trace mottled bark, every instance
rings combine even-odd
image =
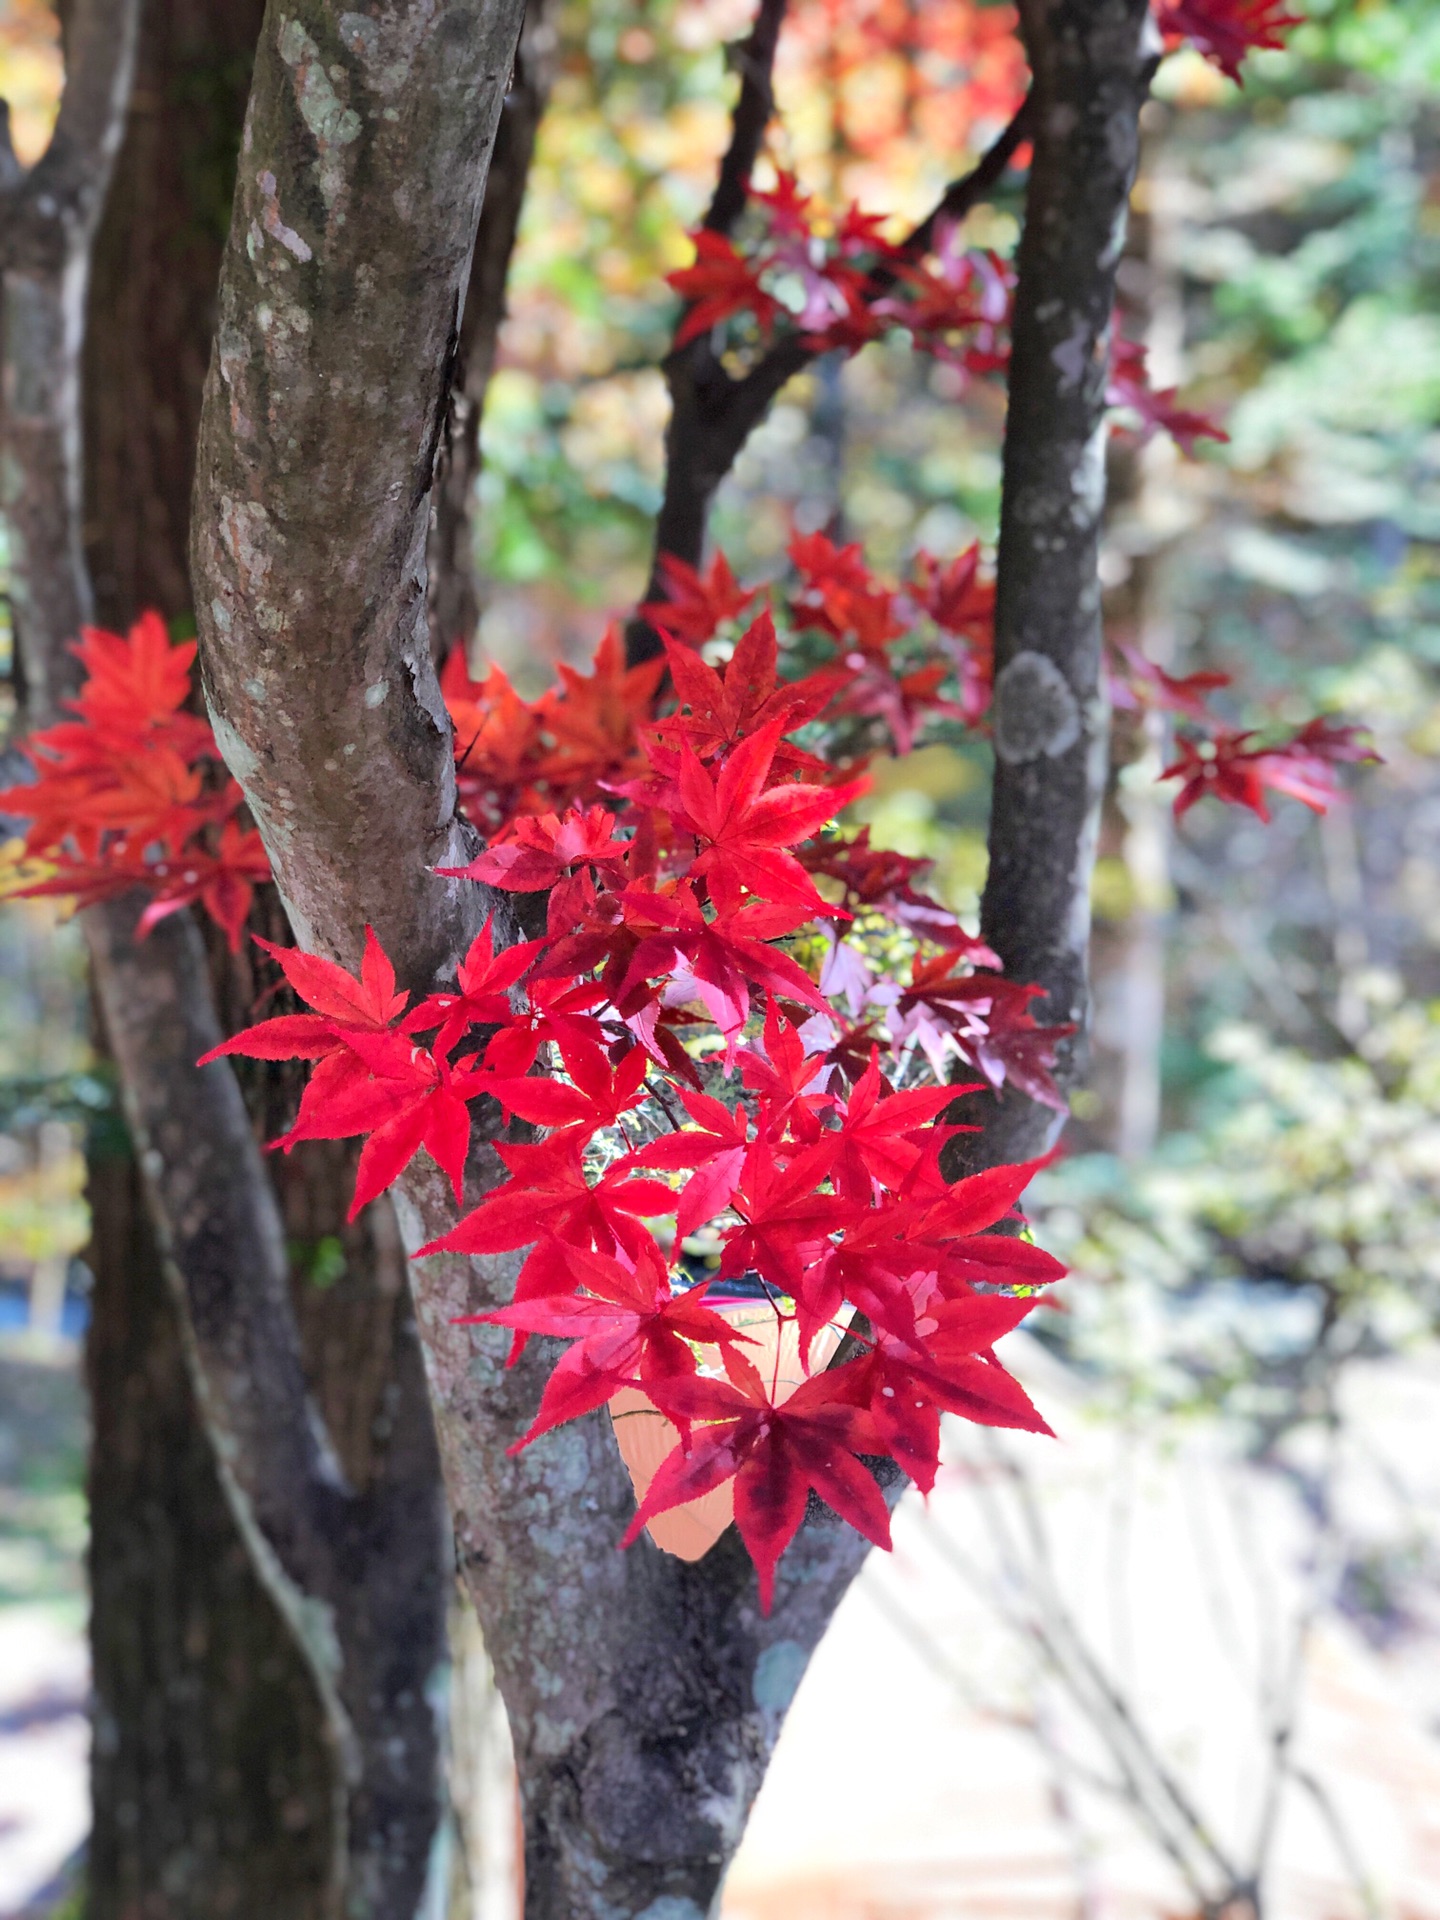
[[[1101,668],[1101,598],[1097,562],[1104,503],[1104,417],[1110,319],[1139,141],[1139,117],[1158,50],[1145,0],[1026,0],[1021,23],[1033,70],[1032,160],[1018,261],[998,560],[993,727],[996,762],[981,931],[1013,978],[1045,987],[1034,1011],[1043,1022],[1075,1022],[1077,1035],[1062,1047],[1058,1080],[1068,1089],[1083,1070],[1091,875],[1106,768],[1107,717]],[[1044,1148],[1058,1128],[1057,1115],[1009,1088],[1000,1100],[986,1100],[980,1155],[988,1165],[1020,1160]]]
[[[424,593],[429,501],[490,150],[520,27],[521,0],[416,0],[364,16],[313,0],[289,13],[269,7],[252,85],[200,447],[192,558],[207,691],[223,753],[247,790],[301,944],[357,959],[367,916],[410,980],[428,979],[453,956],[457,914],[473,921],[472,888],[434,877],[433,866],[464,863],[471,842],[455,819],[450,730],[431,660]],[[368,894],[367,913],[354,917],[356,894]]]
[[[500,329],[506,314],[505,291],[539,127],[551,87],[557,36],[553,20],[554,0],[527,0],[511,81],[497,129],[464,305],[447,424],[434,487],[427,564],[432,651],[439,662],[456,642],[468,642],[476,630],[480,609],[474,550],[473,496],[481,465],[481,427],[485,397],[494,368]]]

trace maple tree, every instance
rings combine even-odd
[[[322,6],[263,41],[203,426],[192,573],[214,735],[187,707],[191,656],[149,615],[130,638],[85,631],[72,713],[31,738],[35,780],[3,798],[32,821],[14,891],[66,893],[95,909],[138,888],[149,898],[128,965],[198,901],[235,941],[270,860],[300,946],[259,948],[302,1005],[206,1043],[197,1087],[232,1087],[226,1060],[304,1061],[311,1071],[281,1146],[360,1138],[354,1208],[392,1192],[407,1245],[461,1562],[495,1644],[525,1782],[534,1912],[700,1910],[734,1838],[713,1839],[716,1783],[748,1806],[779,1720],[760,1721],[754,1660],[785,1646],[808,1653],[904,1478],[934,1485],[942,1414],[1043,1433],[1045,1419],[994,1353],[1061,1273],[1025,1236],[1017,1206],[1064,1113],[1082,1018],[1087,822],[1101,713],[1095,552],[1101,419],[1194,449],[1222,430],[1148,383],[1140,345],[1113,343],[1114,266],[1156,36],[1137,0],[1088,0],[1025,19],[1035,100],[1009,10],[801,6],[796,29],[969,64],[971,119],[1005,125],[977,165],[907,232],[765,152],[784,0],[760,0],[716,196],[670,286],[680,303],[665,367],[674,402],[653,580],[632,619],[536,700],[453,644],[433,675],[417,578],[488,152],[521,8],[448,10],[454,46]],[[709,500],[779,390],[813,360],[902,337],[960,384],[1006,383],[1011,404],[999,553],[917,554],[903,581],[881,580],[858,544],[797,530],[783,580],[748,584],[705,542]],[[948,730],[988,737],[996,757],[992,875],[979,934],[925,890],[924,869],[843,823],[873,753],[903,754]],[[1267,789],[1323,806],[1362,743],[1322,720],[1275,739],[1211,714],[1218,676],[1175,677],[1117,646],[1108,665],[1118,698],[1175,714],[1179,812],[1204,792],[1263,811]],[[300,1385],[271,1454],[241,1385],[209,1406],[288,1578],[334,1605],[334,1553],[306,1531],[331,1492],[286,1506],[274,1460],[322,1482]],[[590,1551],[729,1485],[738,1534],[695,1576]],[[1154,17],[1226,71],[1288,24],[1270,0],[1201,0]],[[631,1515],[617,1508],[613,1440],[589,1414],[636,1392],[673,1427],[674,1447]],[[613,1836],[612,1775],[652,1801],[660,1778],[700,1835],[675,1870]],[[968,241],[965,218],[1011,167],[1029,167],[1032,208],[1014,259]],[[140,1127],[164,1109],[141,1034],[109,997]],[[232,1328],[211,1308],[194,1316],[200,1364],[234,1384]],[[412,175],[432,185],[413,221],[373,196]],[[584,1488],[583,1578],[555,1513]],[[320,73],[367,108],[313,112]],[[772,1347],[735,1322],[738,1300],[771,1313]],[[158,1153],[157,1206],[194,1202]],[[652,1705],[644,1681],[661,1664],[684,1700]],[[975,1131],[976,1095],[1019,1123]],[[813,1494],[854,1530],[807,1527]],[[800,1384],[779,1380],[781,1339],[799,1349]],[[1102,126],[1097,74],[1122,103]],[[236,1284],[227,1312],[266,1313]],[[744,1657],[706,1641],[720,1622]],[[311,233],[314,179],[329,212]]]

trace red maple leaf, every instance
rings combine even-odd
[[[838,1194],[865,1207],[872,1202],[872,1180],[896,1192],[920,1158],[922,1148],[914,1136],[953,1103],[957,1091],[950,1086],[894,1092],[879,1071],[878,1052],[872,1052],[871,1062],[840,1109],[839,1148],[831,1175]]]
[[[505,1110],[537,1125],[577,1129],[588,1135],[603,1127],[613,1126],[644,1097],[644,1081],[650,1062],[645,1050],[633,1046],[616,1067],[593,1041],[572,1040],[563,1053],[571,1084],[553,1078],[485,1076],[484,1088]]]
[[[777,1140],[790,1133],[799,1142],[812,1145],[821,1137],[821,1116],[837,1104],[829,1093],[814,1091],[828,1060],[824,1053],[809,1053],[797,1027],[783,1019],[773,999],[769,1003],[763,1031],[764,1053],[748,1048],[738,1055],[742,1081],[759,1096],[763,1128]]]
[[[651,999],[650,979],[665,975],[689,984],[710,1013],[731,1051],[751,1011],[751,986],[806,1002],[823,1011],[827,1005],[814,983],[788,954],[767,943],[793,931],[808,917],[808,909],[756,901],[713,920],[707,919],[691,888],[682,884],[669,896],[631,889],[619,896],[629,929],[640,937],[631,951],[627,970],[611,996],[624,1014],[633,1011],[639,995]]]
[[[686,738],[703,760],[733,749],[745,737],[777,721],[786,735],[820,714],[845,680],[839,672],[816,673],[792,684],[777,680],[778,649],[772,616],[765,611],[749,626],[722,672],[711,668],[692,650],[666,637],[666,648],[677,701],[688,711],[657,722],[653,734],[672,746]],[[802,766],[823,772],[823,764],[783,740],[776,753],[776,764],[788,770]]]
[[[1139,416],[1141,422],[1140,439],[1145,440],[1158,430],[1169,433],[1184,454],[1193,458],[1197,439],[1206,438],[1225,443],[1229,436],[1203,413],[1180,408],[1176,403],[1178,388],[1156,391],[1149,386],[1146,346],[1118,335],[1112,341],[1111,364],[1106,394],[1108,406],[1127,408]]]
[[[506,891],[535,892],[553,887],[568,868],[580,864],[616,868],[629,851],[629,843],[612,837],[618,817],[601,805],[571,809],[561,816],[551,813],[520,817],[512,823],[504,840],[494,843],[464,867],[435,869],[443,877],[468,878]]]
[[[980,577],[981,551],[978,541],[944,566],[923,549],[916,553],[914,575],[909,590],[917,605],[940,627],[956,635],[988,640],[993,638],[995,591],[994,582]]]
[[[470,1137],[469,1102],[487,1090],[486,1077],[467,1066],[455,1066],[399,1033],[352,1028],[345,1037],[343,1052],[323,1059],[307,1085],[295,1123],[275,1144],[289,1151],[301,1141],[367,1135],[360,1155],[349,1220],[395,1181],[423,1146],[449,1179],[457,1202],[461,1201]]]
[[[838,811],[866,789],[862,779],[834,789],[794,782],[766,788],[783,723],[774,721],[741,744],[714,778],[687,743],[682,741],[676,826],[694,835],[701,848],[690,872],[706,879],[711,897],[722,916],[737,910],[746,891],[781,905],[793,905],[823,914],[827,907],[790,849],[809,838]]]
[[[730,1382],[696,1377],[670,1380],[655,1389],[656,1405],[684,1426],[702,1421],[662,1464],[621,1544],[630,1545],[651,1518],[735,1478],[735,1520],[758,1571],[762,1612],[771,1609],[776,1564],[800,1526],[812,1490],[877,1546],[890,1545],[888,1510],[872,1475],[856,1455],[879,1451],[873,1421],[865,1410],[836,1396],[837,1372],[823,1373],[804,1383],[781,1405],[776,1405],[752,1365],[733,1351],[725,1356]]]
[[[547,943],[541,939],[518,943],[496,953],[493,944],[493,921],[487,918],[457,969],[457,991],[432,994],[406,1015],[403,1025],[407,1033],[438,1029],[434,1043],[436,1053],[449,1054],[469,1026],[507,1026],[513,1017],[508,991],[518,982]]]
[[[659,631],[696,650],[714,636],[720,625],[744,612],[760,589],[741,590],[723,553],[717,552],[703,574],[676,556],[662,551],[656,560],[665,599],[643,602],[636,611]]]
[[[552,1427],[604,1406],[621,1386],[634,1383],[653,1393],[671,1380],[693,1375],[697,1366],[694,1345],[710,1345],[723,1351],[750,1340],[703,1302],[704,1287],[673,1295],[664,1258],[648,1235],[633,1262],[574,1249],[568,1251],[573,1285],[582,1283],[588,1292],[545,1295],[482,1314],[462,1316],[456,1324],[492,1323],[506,1326],[523,1335],[543,1334],[573,1341],[548,1378],[534,1422],[522,1438],[506,1450],[514,1455]]]
[[[821,1256],[831,1233],[842,1228],[853,1215],[853,1207],[820,1189],[834,1159],[834,1149],[824,1140],[781,1164],[772,1138],[762,1132],[749,1149],[730,1204],[741,1223],[725,1232],[717,1279],[755,1272],[780,1293],[793,1296],[803,1287],[805,1271]]]
[[[496,1253],[526,1246],[548,1234],[563,1242],[613,1255],[619,1245],[634,1259],[648,1234],[636,1218],[673,1212],[676,1195],[660,1182],[630,1179],[623,1161],[607,1170],[593,1186],[587,1181],[583,1161],[584,1135],[566,1129],[537,1144],[501,1144],[494,1149],[513,1177],[491,1193],[450,1231],[421,1249],[422,1254],[450,1251],[468,1254]]]
[[[631,1163],[655,1171],[673,1172],[696,1169],[678,1196],[676,1238],[680,1242],[727,1206],[740,1179],[749,1142],[748,1117],[742,1106],[730,1111],[722,1102],[702,1092],[679,1089],[678,1094],[695,1126],[663,1135],[636,1151]]]
[[[1036,1302],[991,1294],[941,1304],[923,1324],[926,1332],[911,1343],[880,1332],[869,1354],[856,1364],[850,1391],[864,1398],[885,1448],[925,1494],[933,1488],[939,1456],[939,1418],[944,1410],[979,1424],[1048,1433],[1052,1431],[1017,1381],[987,1353],[997,1339],[1014,1328]]]
[[[351,975],[337,963],[296,948],[281,948],[255,935],[255,943],[277,963],[289,984],[313,1011],[309,1014],[276,1016],[235,1034],[201,1057],[199,1065],[229,1054],[272,1060],[296,1058],[317,1061],[345,1050],[350,1031],[384,1032],[393,1026],[407,1007],[409,995],[397,991],[394,970],[372,928],[367,925],[360,975]]]
[[[1158,27],[1168,38],[1189,40],[1237,84],[1241,82],[1240,64],[1251,49],[1278,50],[1284,46],[1287,29],[1303,24],[1303,16],[1284,12],[1282,0],[1157,0],[1154,9]]]
[[[678,349],[736,313],[753,313],[763,332],[768,332],[783,309],[759,284],[764,262],[746,259],[728,238],[702,228],[689,235],[697,251],[694,265],[668,273],[666,281],[688,304],[674,338]]]

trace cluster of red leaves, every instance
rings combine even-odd
[[[767,340],[781,327],[791,329],[813,350],[853,352],[899,328],[909,331],[913,344],[971,375],[999,372],[1007,365],[1013,282],[1010,266],[992,252],[964,249],[956,224],[940,222],[932,252],[918,261],[882,237],[880,220],[851,203],[827,229],[792,174],[782,172],[774,189],[750,195],[766,217],[763,237],[743,251],[731,239],[700,229],[692,234],[697,261],[667,277],[687,303],[676,334],[677,348],[743,314]],[[1116,327],[1107,394],[1108,405],[1138,418],[1141,437],[1167,431],[1188,456],[1200,437],[1224,441],[1228,436],[1203,414],[1179,406],[1176,388],[1154,391],[1147,380],[1145,347],[1123,337]]]
[[[1112,647],[1110,683],[1112,702],[1123,709],[1167,711],[1188,723],[1191,730],[1175,739],[1176,758],[1159,777],[1181,781],[1173,806],[1178,817],[1207,795],[1251,810],[1268,821],[1267,790],[1289,795],[1319,814],[1340,796],[1336,770],[1343,764],[1374,763],[1380,758],[1362,738],[1363,729],[1315,717],[1287,736],[1264,745],[1255,730],[1241,731],[1227,725],[1209,709],[1209,696],[1231,684],[1231,675],[1213,670],[1174,677],[1123,642]]]
[[[840,548],[820,534],[797,538],[788,550],[799,580],[795,593],[780,608],[788,651],[796,636],[808,632],[832,656],[795,699],[789,682],[771,685],[772,713],[791,712],[793,726],[814,719],[845,720],[904,754],[929,718],[944,716],[974,726],[989,706],[992,671],[994,589],[976,544],[946,564],[921,551],[907,583],[889,587],[866,567],[858,544]],[[531,830],[520,822],[611,796],[648,767],[640,741],[671,665],[664,659],[626,668],[622,640],[613,628],[601,641],[588,676],[561,664],[559,684],[534,701],[523,700],[498,666],[474,680],[459,646],[445,662],[440,680],[454,728],[457,781],[462,807],[486,835],[503,840]],[[722,553],[702,573],[670,556],[661,556],[665,599],[643,604],[638,611],[691,657],[755,604],[763,589],[740,587]],[[728,699],[731,736],[758,721],[734,674]]]
[[[462,807],[482,830],[493,833],[519,817],[559,810],[598,793],[604,783],[641,771],[636,729],[650,715],[665,668],[663,660],[627,668],[622,637],[612,628],[603,639],[587,676],[561,663],[559,684],[532,703],[521,698],[499,666],[492,666],[482,680],[471,679],[462,647],[453,649],[442,670],[441,685],[454,729],[457,781]]]
[[[1241,63],[1251,50],[1275,50],[1283,47],[1288,30],[1303,23],[1303,16],[1284,11],[1283,0],[1154,0],[1154,12],[1159,28],[1169,44],[1190,43],[1238,84],[1241,80]]]
[[[774,188],[750,192],[763,229],[743,251],[730,239],[702,228],[690,235],[697,250],[694,265],[670,273],[668,281],[687,303],[675,339],[678,347],[740,315],[748,315],[763,339],[782,326],[798,333],[811,350],[852,352],[898,328],[909,330],[915,345],[971,373],[990,373],[1005,367],[1012,279],[1008,266],[993,252],[963,249],[955,223],[941,226],[930,254],[918,260],[882,236],[883,221],[850,203],[834,221],[824,217],[792,173],[781,170]]]
[[[333,963],[288,950],[274,956],[311,1012],[263,1021],[216,1052],[314,1062],[295,1123],[282,1142],[363,1134],[355,1208],[393,1182],[423,1147],[461,1193],[476,1100],[548,1134],[497,1148],[509,1177],[426,1252],[490,1256],[527,1248],[511,1304],[476,1317],[511,1329],[515,1353],[535,1333],[567,1339],[522,1445],[637,1385],[678,1427],[681,1440],[653,1483],[632,1527],[733,1477],[737,1518],[768,1605],[775,1566],[814,1491],[874,1541],[888,1543],[887,1511],[865,1459],[890,1455],[924,1488],[934,1483],[941,1412],[1042,1431],[1045,1424],[991,1351],[1061,1268],[1024,1239],[989,1231],[1008,1215],[1035,1169],[1011,1166],[951,1185],[939,1171],[954,1055],[1052,1091],[1045,1060],[1057,1037],[1024,1013],[1030,992],[974,967],[995,960],[914,886],[920,864],[828,836],[829,823],[864,783],[816,759],[797,736],[854,683],[842,668],[781,680],[773,621],[760,614],[721,666],[667,633],[670,709],[635,736],[643,770],[608,784],[607,802],[520,816],[459,874],[500,891],[549,894],[546,935],[497,953],[487,924],[447,989],[410,1005],[372,934],[357,979]],[[808,1354],[821,1328],[850,1326],[854,1355],[811,1375],[791,1398],[759,1374],[713,1301],[738,1282],[761,1290]],[[813,543],[801,551],[807,619],[849,636],[859,616],[841,597],[871,592],[852,553]],[[848,937],[856,913],[908,931],[917,957],[909,985],[886,984]],[[975,579],[931,566],[924,586],[952,618],[977,619]],[[696,582],[679,615],[699,637],[698,599],[734,607],[737,590],[722,577]],[[696,1283],[686,1252],[708,1251],[710,1269]]]
[[[152,896],[139,924],[142,936],[160,919],[193,902],[203,906],[237,947],[256,883],[269,877],[270,867],[258,834],[236,819],[244,797],[233,779],[217,776],[218,755],[208,722],[187,710],[195,645],[171,645],[160,615],[147,612],[126,637],[86,628],[75,650],[88,675],[79,696],[64,703],[76,717],[30,736],[25,748],[35,773],[34,782],[0,790],[0,811],[30,821],[24,844],[25,863],[7,889],[12,897],[71,897],[83,906],[141,888]]]

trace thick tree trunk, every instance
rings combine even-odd
[[[222,1493],[186,1369],[174,1304],[166,1284],[133,1157],[119,1138],[108,1153],[104,1139],[91,1154],[88,1189],[94,1224],[95,1312],[86,1353],[94,1432],[89,1474],[91,1634],[94,1668],[93,1825],[87,1860],[88,1920],[313,1920],[323,1912],[333,1849],[333,1761],[313,1680],[250,1560]]]
[[[118,1129],[90,1157],[94,1288],[88,1366],[94,1437],[91,1471],[91,1638],[97,1703],[89,1871],[91,1920],[271,1912],[308,1919],[322,1913],[335,1845],[334,1760],[314,1679],[272,1597],[256,1574],[223,1492],[186,1367],[178,1314],[149,1224],[137,1167]],[[147,605],[182,614],[190,607],[186,545],[194,439],[211,333],[225,212],[261,7],[214,0],[152,0],[145,12],[127,131],[94,250],[84,375],[86,542],[100,622],[121,630]]]

